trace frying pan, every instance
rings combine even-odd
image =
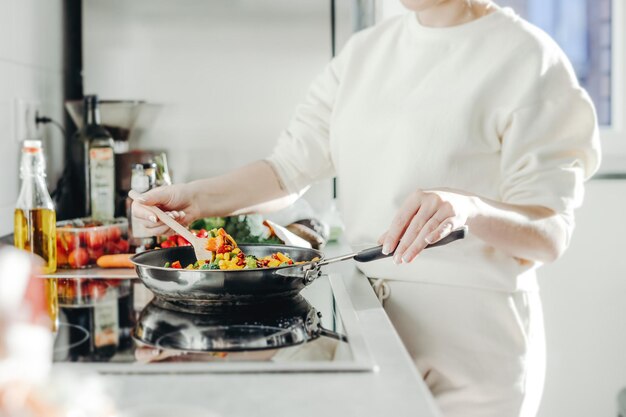
[[[165,263],[179,260],[183,266],[196,262],[193,248],[189,246],[168,248],[148,251],[136,255],[131,258],[140,279],[159,299],[168,303],[172,308],[181,307],[212,305],[217,303],[232,304],[247,304],[267,301],[268,299],[294,296],[321,275],[321,267],[331,263],[352,259],[361,262],[368,262],[391,256],[382,254],[382,246],[366,249],[359,252],[325,260],[322,252],[312,249],[281,245],[248,244],[239,246],[246,255],[253,255],[259,258],[278,252],[285,253],[296,262],[305,263],[272,268],[267,268],[236,270],[193,270],[164,268]],[[430,248],[444,245],[465,237],[468,228],[464,227],[453,231],[443,239],[425,247]]]

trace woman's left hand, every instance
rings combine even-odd
[[[445,237],[452,231],[465,225],[468,219],[476,211],[476,206],[471,195],[463,194],[455,191],[441,189],[439,190],[418,190],[410,194],[402,205],[392,222],[388,230],[378,241],[383,244],[383,253],[388,254],[395,250],[393,259],[396,264],[411,262],[428,244],[434,243]]]

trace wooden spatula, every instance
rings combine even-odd
[[[197,260],[212,260],[212,252],[206,249],[208,238],[200,238],[196,236],[184,226],[179,223],[156,206],[144,206],[153,213],[165,224],[188,241],[190,242],[193,247]],[[141,203],[141,195],[133,190],[129,191],[129,197]]]

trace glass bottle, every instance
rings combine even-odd
[[[168,185],[172,184],[171,176],[169,170],[166,153],[164,152],[154,156],[154,159],[157,166],[156,175],[156,186]]]
[[[136,221],[132,214],[132,200],[127,197],[127,213],[129,228],[129,242],[136,252],[140,252],[154,246],[155,239],[152,235],[146,228]],[[139,193],[143,193],[156,187],[156,172],[157,164],[153,163],[139,164],[132,165],[131,189]]]
[[[20,172],[22,183],[14,214],[14,245],[18,248],[29,251],[40,256],[44,260],[43,274],[53,274],[56,270],[56,214],[52,200],[46,186],[45,177],[45,163],[41,141],[37,140],[24,140],[22,148],[22,154]],[[46,283],[46,294],[48,301],[49,312],[53,323],[53,330],[56,330],[57,313],[58,309],[57,298],[56,279],[48,279]]]
[[[100,123],[99,101],[97,95],[89,95],[84,97],[84,114],[83,127],[80,135],[86,149],[86,182],[86,210],[95,220],[109,220],[114,218],[115,206],[115,176],[114,141],[111,135]]]

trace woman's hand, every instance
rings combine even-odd
[[[411,262],[429,244],[434,243],[446,236],[453,230],[468,224],[471,234],[519,261],[550,262],[558,258],[567,247],[573,226],[573,219],[571,213],[557,213],[544,206],[511,204],[448,189],[419,190],[411,194],[405,201],[396,215],[389,228],[379,239],[379,243],[383,244],[383,252],[387,254],[394,251],[394,263]]]
[[[170,229],[164,224],[148,209],[144,206],[158,206],[174,219],[183,224],[187,224],[201,216],[200,209],[194,198],[196,194],[190,184],[179,184],[155,188],[141,195],[142,201],[134,201],[132,207],[132,213],[134,217],[141,221],[142,225],[154,235],[166,234]]]
[[[140,220],[145,227],[154,235],[164,234],[169,231],[168,227],[161,223],[146,206],[157,206],[183,224],[188,224],[201,217],[220,216],[227,216],[259,211],[269,211],[281,209],[293,202],[293,197],[283,189],[279,180],[272,166],[267,161],[257,161],[223,175],[182,184],[159,187],[142,194],[143,201],[134,201],[132,208],[133,216]]]
[[[469,217],[477,211],[473,196],[449,190],[416,190],[406,199],[393,220],[388,230],[378,241],[383,244],[383,253],[388,254],[395,251],[393,259],[396,264],[411,262],[427,245],[437,242],[446,236],[452,231],[465,225]]]

